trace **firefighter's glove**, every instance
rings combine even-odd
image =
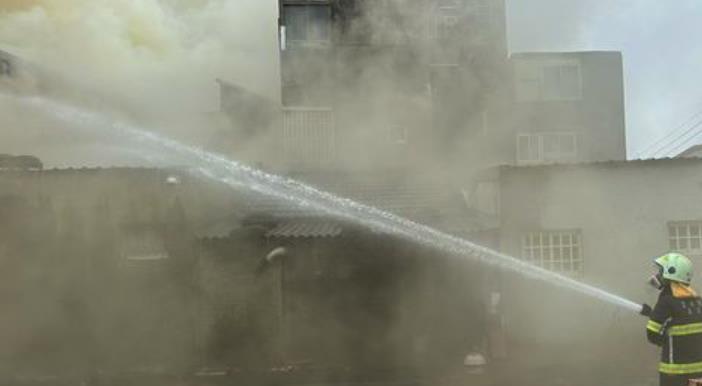
[[[651,306],[647,304],[642,304],[640,314],[646,317],[650,317],[653,311]]]

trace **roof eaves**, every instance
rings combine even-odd
[[[501,170],[523,170],[537,169],[582,168],[605,167],[615,167],[644,166],[670,164],[685,164],[702,162],[702,157],[679,157],[671,158],[666,158],[645,159],[625,160],[596,161],[584,162],[569,162],[515,165],[500,165]]]

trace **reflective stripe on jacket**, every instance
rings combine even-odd
[[[697,296],[682,298],[677,298],[673,296],[669,287],[661,292],[646,328],[649,341],[662,347],[661,358],[659,366],[659,371],[664,374],[675,375],[682,375],[702,373],[702,298]]]

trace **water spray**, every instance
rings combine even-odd
[[[466,257],[488,265],[561,286],[630,311],[639,313],[643,310],[641,305],[596,287],[532,264],[523,260],[499,252],[377,208],[334,195],[298,181],[265,172],[201,149],[181,143],[140,127],[113,121],[106,115],[40,97],[19,97],[3,95],[3,98],[11,98],[73,124],[78,124],[88,129],[108,131],[125,137],[130,140],[169,151],[172,155],[176,155],[193,168],[192,172],[239,190],[254,191],[296,206],[320,212],[333,217],[386,233],[456,256]]]

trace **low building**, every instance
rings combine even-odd
[[[468,352],[486,352],[486,295],[483,277],[484,268],[474,263],[452,259],[445,254],[421,247],[387,234],[333,218],[308,208],[292,207],[287,203],[259,197],[249,200],[246,218],[231,223],[231,230],[218,226],[205,243],[208,257],[240,266],[229,274],[238,278],[256,269],[258,279],[272,284],[264,296],[251,296],[256,302],[251,308],[256,309],[261,298],[269,298],[278,308],[279,328],[269,332],[277,337],[267,343],[281,362],[297,364],[301,369],[314,368],[333,374],[345,368],[346,377],[372,379],[390,374],[397,380],[456,369]],[[462,196],[456,188],[412,179],[402,173],[308,173],[292,176],[313,186],[456,234],[467,235],[481,232],[489,223],[474,223]],[[220,331],[222,344],[230,348],[223,353],[227,359],[239,356],[237,337]],[[264,260],[263,256],[274,250],[285,250],[273,260]],[[257,253],[241,255],[242,248]]]
[[[483,267],[417,246],[392,236],[280,202],[197,179],[182,170],[125,168],[24,170],[14,168],[0,171],[0,262],[3,266],[2,295],[7,297],[0,310],[8,316],[0,356],[7,359],[0,368],[0,378],[25,372],[34,376],[133,372],[172,375],[194,368],[218,368],[265,377],[281,366],[311,379],[408,379],[454,371],[468,352],[486,352],[486,298]],[[433,183],[420,184],[404,175],[297,175],[314,185],[461,235],[483,231],[484,224],[470,222],[469,211],[458,189]],[[276,247],[287,251],[276,258],[265,258]]]
[[[501,168],[499,180],[500,212],[500,250],[542,267],[592,284],[636,302],[655,302],[656,291],[648,287],[646,281],[654,271],[652,259],[670,250],[680,251],[690,256],[697,265],[702,265],[702,204],[699,198],[702,160],[692,158],[508,167]],[[504,281],[506,319],[515,349],[552,351],[553,363],[610,361],[603,369],[616,363],[623,368],[636,369],[632,360],[655,371],[657,349],[645,346],[644,319],[614,305],[580,295],[566,288],[509,275]],[[702,283],[699,276],[694,283]],[[576,354],[571,347],[578,347]]]
[[[29,376],[92,374],[99,370],[110,373],[131,369],[157,371],[190,365],[198,360],[195,330],[197,293],[193,271],[198,260],[196,232],[198,222],[222,212],[217,204],[232,208],[226,200],[212,198],[213,187],[201,188],[199,184],[183,179],[178,171],[145,169],[113,168],[108,169],[23,170],[0,170],[0,260],[2,264],[2,313],[6,315],[2,332],[5,343],[0,351],[3,361],[0,378],[25,373]]]
[[[702,157],[702,145],[698,144],[689,147],[679,153],[679,154],[675,155],[676,158],[698,158]]]

